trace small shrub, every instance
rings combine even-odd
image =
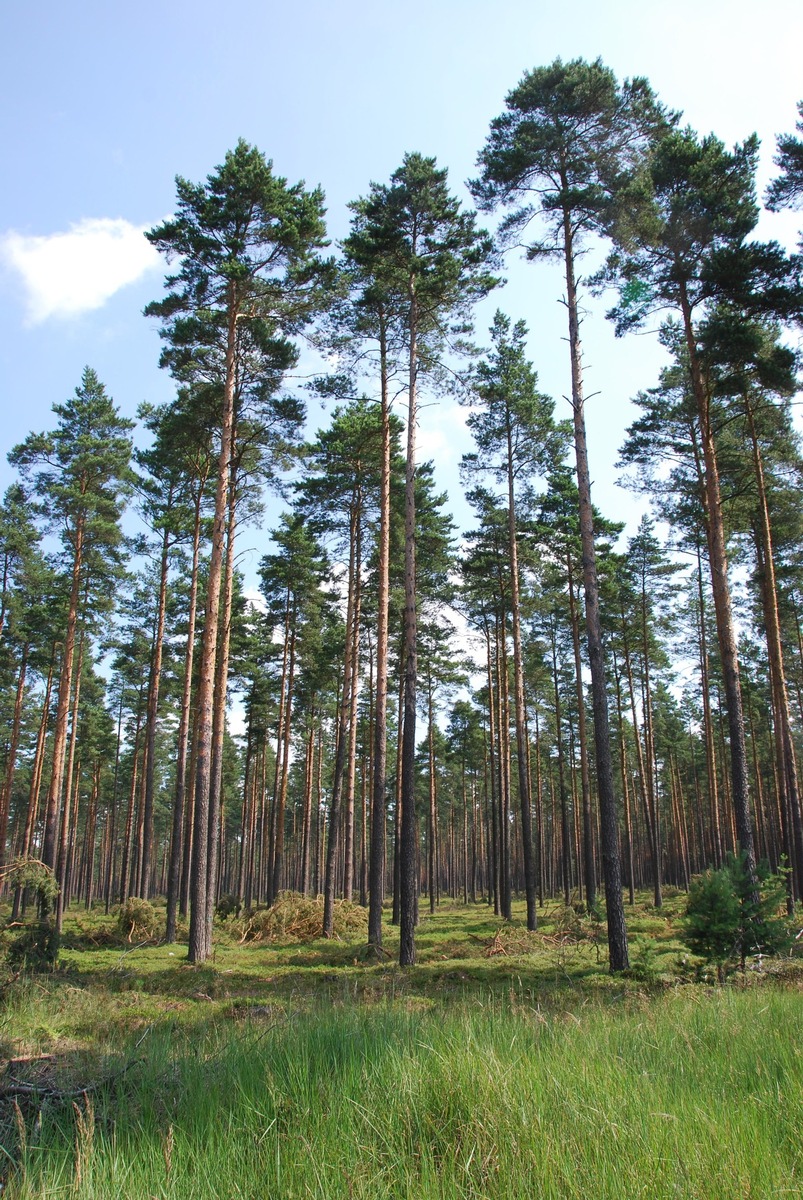
[[[581,909],[573,906],[559,906],[552,915],[553,937],[561,943],[574,943],[582,941],[585,936]]]
[[[39,971],[52,970],[58,957],[60,939],[52,915],[59,892],[59,886],[52,870],[40,861],[32,858],[17,858],[3,874],[10,889],[29,889],[35,893],[39,917],[37,921],[23,926],[18,934],[6,943],[6,961],[11,968]]]
[[[121,932],[129,942],[135,939],[147,940],[156,937],[161,923],[160,915],[154,906],[149,902],[140,898],[130,897],[120,908],[118,916],[118,925]]]
[[[22,931],[9,942],[5,956],[10,966],[35,971],[45,971],[52,970],[57,961],[59,949],[59,935],[54,923],[47,919],[23,927]]]
[[[229,892],[221,896],[215,908],[215,914],[220,920],[225,921],[232,915],[239,916],[241,909],[241,904],[239,898]]]
[[[631,977],[643,983],[656,983],[660,977],[657,953],[654,941],[648,938],[640,938],[635,943],[631,957],[630,970]]]
[[[723,978],[728,967],[738,963],[744,971],[747,956],[755,954],[775,954],[788,949],[793,939],[788,921],[778,913],[785,901],[786,884],[784,871],[773,876],[765,867],[758,868],[758,894],[745,866],[744,854],[729,857],[724,866],[716,870],[710,869],[691,882],[681,936],[692,951],[716,966],[719,978]]]

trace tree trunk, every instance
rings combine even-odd
[[[207,938],[211,949],[213,920],[217,897],[218,873],[220,853],[220,832],[223,827],[223,803],[222,790],[223,758],[225,734],[234,570],[234,549],[236,532],[237,468],[233,458],[230,476],[225,560],[222,584],[223,604],[222,620],[219,625],[219,639],[215,675],[215,691],[208,824],[207,907]],[[232,455],[236,440],[232,433]]]
[[[755,892],[757,888],[755,851],[749,805],[749,791],[747,757],[736,633],[732,610],[716,446],[710,416],[710,399],[703,379],[691,317],[691,307],[683,282],[679,286],[681,308],[692,383],[700,426],[703,457],[705,469],[706,527],[718,639],[725,692],[730,745],[732,800],[739,847],[745,858],[745,868]]]
[[[522,841],[527,921],[527,930],[537,930],[537,882],[532,827],[532,810],[530,788],[527,722],[526,718],[520,608],[520,589],[518,555],[518,539],[515,504],[512,430],[510,412],[506,409],[508,499],[508,536],[510,564],[512,627],[514,654],[514,695],[517,763],[522,829]]]
[[[603,867],[605,886],[610,970],[616,972],[628,969],[629,961],[621,876],[616,802],[613,784],[606,677],[600,617],[590,480],[585,422],[579,318],[574,262],[573,235],[569,212],[564,213],[564,243],[572,385],[572,394],[583,574],[592,698]]]
[[[55,871],[57,863],[59,819],[63,793],[68,720],[73,678],[73,662],[83,561],[83,518],[76,526],[67,621],[61,665],[52,752],[52,774],[46,802],[45,823],[42,856],[43,863]]]
[[[221,585],[228,506],[228,494],[233,443],[236,372],[236,336],[237,308],[236,285],[231,282],[229,298],[223,410],[208,580],[208,587],[196,704],[198,719],[192,865],[190,885],[191,909],[188,957],[190,962],[205,962],[211,954],[208,913],[209,826],[215,684]]]
[[[778,716],[777,742],[780,748],[780,785],[790,811],[792,831],[791,844],[787,850],[792,871],[794,899],[800,899],[803,892],[803,822],[790,710],[779,618],[771,521],[762,458],[755,423],[755,418],[749,398],[744,396],[750,432],[759,503],[759,534],[762,551],[760,574],[767,647]]]
[[[391,438],[388,381],[387,346],[384,311],[380,310],[380,371],[382,450],[380,493],[380,521],[378,545],[377,588],[376,682],[375,686],[370,858],[369,865],[369,894],[368,943],[377,948],[382,947],[382,910],[384,898],[386,803],[388,662],[389,635],[390,493],[391,461]]]
[[[38,817],[40,790],[44,764],[45,748],[56,653],[56,644],[54,643],[49,667],[43,704],[32,768],[28,807],[20,852],[21,857],[26,858],[30,855],[33,842],[34,831]],[[23,889],[17,888],[14,895],[11,920],[19,921]]]
[[[589,912],[596,905],[596,869],[594,853],[594,836],[585,712],[585,699],[583,685],[579,621],[575,601],[573,572],[571,558],[571,551],[567,549],[567,573],[570,615],[575,668],[575,678],[578,714],[578,737],[580,754],[583,827],[583,870],[586,892],[586,905]]]
[[[73,772],[78,735],[79,711],[85,641],[85,635],[82,631],[79,641],[78,659],[75,675],[75,690],[72,707],[72,719],[68,760],[66,772],[67,790],[61,818],[59,842],[56,863],[56,874],[60,889],[56,904],[56,928],[60,934],[62,929],[64,906],[67,901],[65,896],[68,871],[67,862],[71,812]]]
[[[399,961],[401,966],[415,964],[415,932],[418,888],[415,787],[417,659],[416,542],[416,508],[415,493],[416,471],[417,377],[417,331],[418,317],[415,278],[411,276],[409,282],[409,347],[408,404],[405,494],[404,613],[404,639],[402,661],[404,685],[404,706],[401,767],[401,823],[399,861],[400,871],[400,946]]]
[[[352,633],[355,605],[356,578],[355,561],[356,551],[354,526],[356,515],[352,512],[351,517],[345,652],[344,656],[343,683],[338,724],[332,796],[329,818],[329,835],[327,847],[324,893],[323,937],[332,937],[334,932],[334,906],[337,876],[337,862],[340,839],[343,781],[345,770],[349,730],[349,718],[351,709],[350,692],[352,677],[352,655],[354,651],[354,641]]]
[[[356,516],[354,565],[355,571],[352,634],[353,643],[351,669],[348,754],[346,772],[346,811],[344,849],[344,876],[343,895],[348,902],[353,898],[355,850],[355,799],[359,682],[359,660],[362,590],[361,570],[362,558],[362,496],[358,487],[353,498]]]
[[[151,856],[153,836],[153,823],[156,735],[162,668],[169,557],[169,530],[166,526],[163,532],[161,556],[157,613],[146,718],[144,819],[141,882],[140,896],[148,900],[150,893]],[[170,506],[170,496],[166,502]]]
[[[17,681],[10,739],[7,752],[5,774],[0,795],[0,869],[5,865],[9,810],[19,741],[27,666],[30,646],[27,641],[23,647]]]
[[[195,499],[193,530],[188,625],[185,655],[185,664],[177,745],[177,762],[167,892],[166,942],[175,943],[177,931],[177,913],[181,879],[182,847],[185,831],[184,813],[186,794],[187,769],[189,754],[190,715],[197,607],[201,520],[201,507],[203,496],[203,488],[200,481]]]

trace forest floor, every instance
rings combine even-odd
[[[432,916],[422,902],[415,967],[399,969],[394,927],[385,926],[386,958],[369,954],[359,929],[336,941],[240,941],[247,925],[233,918],[216,925],[214,957],[207,965],[188,964],[185,945],[122,938],[111,915],[69,913],[56,972],[22,976],[6,984],[0,1008],[0,1176],[3,1196],[149,1200],[317,1197],[323,1200],[474,1198],[478,1200],[699,1197],[704,1200],[803,1195],[803,959],[766,960],[720,987],[678,939],[684,897],[670,893],[659,912],[642,896],[628,915],[633,970],[624,978],[609,975],[604,924],[552,901],[539,913],[539,931],[527,933],[521,904],[506,925],[485,906],[444,902]]]

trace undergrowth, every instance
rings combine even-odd
[[[284,934],[245,943],[236,917],[219,923],[212,962],[191,966],[184,946],[128,941],[119,915],[67,914],[59,969],[47,975],[23,975],[7,988],[0,1010],[0,1136],[3,1194],[26,1200],[63,1194],[90,1200],[318,1197],[322,1200],[510,1198],[735,1197],[801,1195],[799,1133],[803,1104],[803,1006],[796,960],[758,961],[723,987],[708,985],[704,966],[680,942],[683,897],[670,896],[662,911],[642,903],[630,915],[632,972],[611,978],[598,918],[553,903],[539,914],[539,931],[527,933],[518,907],[512,924],[501,922],[484,906],[444,905],[418,927],[416,967],[398,969],[394,928],[384,928],[387,957],[366,956],[364,927],[348,928],[329,941],[290,928],[301,911],[288,897]]]

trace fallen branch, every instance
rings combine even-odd
[[[0,1086],[0,1100],[13,1099],[19,1096],[61,1100],[72,1099],[96,1091],[121,1078],[135,1066],[146,1060],[139,1058],[131,1061],[119,1070],[95,1082],[74,1088],[62,1089],[42,1084],[31,1084],[10,1075],[11,1083]]]

